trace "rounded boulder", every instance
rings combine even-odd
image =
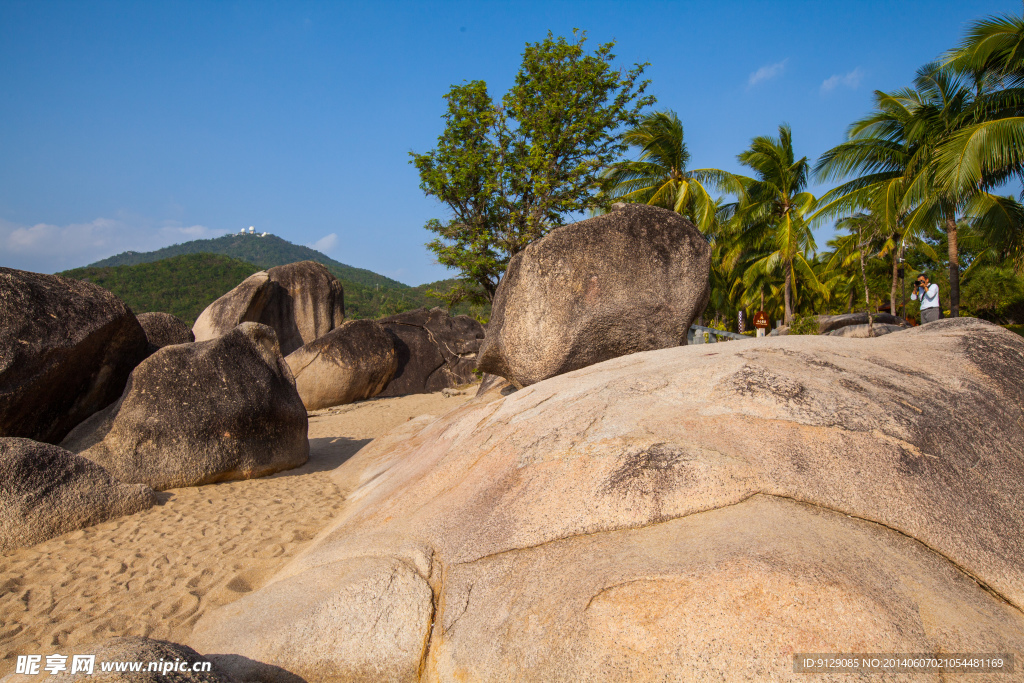
[[[393,336],[398,358],[398,368],[393,379],[380,395],[393,396],[434,392],[473,381],[477,362],[477,353],[484,336],[484,327],[471,317],[463,315],[453,316],[439,307],[428,309],[417,309],[382,318],[378,322]]]
[[[131,372],[147,355],[149,346],[142,328],[127,305],[112,293],[92,283],[57,276],[0,268],[0,436],[23,437],[56,444],[75,426],[119,397]]]
[[[195,337],[190,327],[182,320],[171,314],[159,312],[140,313],[137,318],[145,333],[147,339],[152,346],[156,348],[177,344],[190,343],[195,341]]]
[[[227,334],[210,341],[161,348],[135,369],[120,400],[77,427],[61,445],[107,468],[118,480],[145,484],[157,490],[263,476],[302,465],[308,459],[307,416],[287,364],[281,355],[272,329],[256,323],[244,323]]]
[[[377,322],[370,320],[346,321],[339,327],[288,355],[286,360],[295,379],[297,390],[307,410],[311,411],[370,398],[379,394],[393,377],[398,367],[398,359],[393,337]]]
[[[33,545],[62,534],[150,508],[156,503],[156,495],[148,487],[123,483],[116,480],[102,466],[57,446],[22,438],[0,438],[0,551]]]
[[[675,212],[645,205],[616,204],[611,213],[557,228],[513,256],[497,290],[478,365],[479,370],[504,377],[520,387],[616,357],[649,350],[685,345],[688,329],[707,304],[710,294],[711,247],[694,225]]]
[[[202,312],[193,327],[196,341],[206,341],[225,334],[243,322],[259,322],[272,328],[276,333],[281,351],[287,355],[339,326],[345,320],[343,285],[321,264],[310,260],[275,267],[252,275],[232,290],[215,301]]]

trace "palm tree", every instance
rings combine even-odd
[[[797,269],[814,288],[821,289],[821,285],[806,255],[816,248],[807,217],[816,203],[815,197],[804,190],[807,184],[810,166],[806,156],[796,160],[792,142],[792,132],[787,124],[779,126],[779,137],[760,136],[753,139],[749,149],[737,156],[740,163],[754,171],[754,178],[746,180],[744,196],[737,211],[736,219],[741,227],[741,241],[765,250],[765,255],[750,265],[756,271],[774,272],[781,266],[784,280],[783,293],[785,323],[790,324],[793,318]]]
[[[966,37],[959,47],[947,53],[944,62],[945,66],[972,79],[976,87],[974,119],[955,133],[939,153],[940,180],[956,192],[966,192],[978,187],[988,187],[1014,176],[1021,178],[1024,174],[1024,18],[1010,15],[984,18],[970,26]]]
[[[912,181],[912,168],[919,164],[920,140],[913,134],[916,127],[914,98],[906,91],[890,94],[875,90],[875,110],[849,127],[847,141],[824,153],[815,166],[815,174],[820,180],[827,181],[851,176],[855,177],[824,194],[811,221],[817,222],[825,218],[867,212],[873,216],[879,232],[886,240],[878,254],[891,254],[890,311],[895,314],[900,262],[910,245],[921,240],[924,228],[921,222],[913,220],[913,210],[907,207],[904,200]]]
[[[891,93],[875,92],[876,111],[850,127],[848,141],[826,153],[815,168],[820,178],[832,178],[858,173],[863,174],[827,194],[815,218],[849,211],[866,210],[877,217],[893,241],[893,284],[889,299],[894,300],[898,261],[908,241],[917,238],[931,225],[941,226],[947,235],[951,314],[959,316],[959,294],[960,270],[957,221],[968,214],[971,206],[978,201],[975,189],[960,190],[938,180],[940,168],[939,152],[976,113],[972,91],[961,77],[949,69],[931,63],[919,70],[914,86]]]
[[[736,193],[741,191],[741,185],[730,173],[712,168],[688,170],[690,155],[685,144],[683,127],[675,111],[648,113],[637,126],[626,133],[624,139],[631,146],[640,150],[639,160],[618,162],[607,169],[603,176],[608,188],[601,196],[605,203],[620,201],[649,204],[675,211],[688,218],[707,235],[716,226],[716,213],[721,207],[711,196],[707,187]]]
[[[976,91],[970,118],[939,148],[937,180],[949,192],[969,196],[969,214],[977,219],[979,231],[1011,259],[1018,273],[1024,273],[1024,209],[1017,200],[992,194],[991,189],[1013,178],[1024,182],[1024,17],[1004,15],[989,17],[972,24],[962,45],[946,54],[945,65],[974,80]]]

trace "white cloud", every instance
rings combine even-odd
[[[101,217],[88,222],[63,225],[39,223],[30,226],[20,225],[0,219],[0,266],[49,273],[81,266],[126,251],[148,251],[185,241],[219,236],[226,232],[200,225],[184,226],[174,221],[166,221],[158,225],[152,221],[134,216],[113,219]]]
[[[789,59],[787,58],[779,62],[761,67],[750,75],[748,81],[748,87],[752,87],[758,83],[772,79],[782,74]]]
[[[321,252],[322,253],[327,254],[337,246],[339,239],[336,233],[332,233],[325,236],[313,243],[308,245],[311,248]]]
[[[174,224],[166,224],[160,228],[160,234],[170,238],[179,239],[187,241],[202,239],[207,239],[223,235],[226,231],[220,230],[216,230],[200,225],[194,225],[185,227]]]
[[[863,71],[859,66],[851,71],[844,75],[835,74],[824,80],[821,85],[821,90],[823,93],[832,91],[837,87],[842,85],[851,89],[856,89],[860,84],[864,75]]]

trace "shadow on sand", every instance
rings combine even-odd
[[[310,456],[308,462],[297,468],[277,473],[272,477],[283,477],[301,475],[335,469],[347,461],[364,446],[372,441],[372,439],[356,439],[345,437],[324,437],[310,439]]]

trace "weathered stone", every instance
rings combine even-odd
[[[287,610],[285,596],[303,594],[304,604],[331,603],[331,624],[362,619],[368,605],[389,600],[390,577],[373,580],[349,609],[346,592],[329,582],[348,562],[403,563],[427,581],[433,593],[434,617],[421,666],[423,680],[495,680],[514,672],[522,681],[664,680],[684,672],[694,680],[805,680],[793,671],[793,652],[1021,652],[1024,647],[1024,422],[1024,340],[996,326],[958,318],[882,337],[872,342],[813,335],[660,350],[619,358],[539,383],[495,401],[472,401],[438,419],[425,418],[369,445],[335,471],[335,479],[347,501],[334,526],[260,590],[198,621],[192,644],[272,663],[287,655],[264,643],[334,641],[336,635],[303,609]],[[407,661],[407,652],[374,654],[374,666],[386,671]],[[378,643],[389,631],[371,626],[358,639]],[[400,613],[409,614],[426,599],[409,597]]]
[[[145,484],[157,490],[263,476],[303,464],[308,459],[307,416],[287,364],[281,356],[273,330],[259,323],[244,323],[227,334],[210,341],[163,347],[135,369],[120,400],[78,426],[61,445],[100,464],[122,481]]]
[[[137,318],[145,333],[147,339],[153,347],[158,348],[175,344],[190,343],[195,341],[195,337],[191,329],[184,321],[168,313],[151,312],[139,314]]]
[[[484,374],[476,393],[476,397],[483,397],[489,394],[502,395],[506,395],[515,391],[515,387],[506,379],[496,375],[488,374]]]
[[[124,484],[113,479],[103,467],[59,447],[22,438],[0,438],[0,551],[32,545],[59,535],[152,507],[156,501],[155,493],[145,486]]]
[[[826,334],[848,326],[868,324],[868,313],[864,312],[835,315],[818,315],[819,334]],[[906,327],[908,326],[905,320],[887,313],[874,313],[872,318],[875,325],[882,324]]]
[[[196,341],[206,341],[225,334],[243,322],[258,322],[270,326],[277,335],[282,353],[287,355],[339,326],[344,321],[344,296],[342,284],[321,264],[310,260],[276,267],[252,275],[235,288],[208,306],[198,318],[193,328]]]
[[[383,318],[377,321],[393,335],[398,356],[398,368],[393,379],[380,395],[385,397],[421,393],[430,393],[469,382],[473,380],[479,346],[484,336],[483,326],[468,316],[451,316],[440,308],[418,309]]]
[[[0,267],[0,436],[21,437],[52,443],[59,442],[75,425],[119,398],[131,370],[144,359],[149,349],[144,332],[129,308],[113,294],[93,283]]]
[[[909,329],[908,326],[895,324],[875,323],[873,327],[866,324],[849,325],[835,329],[827,333],[827,336],[853,338],[869,338],[872,334],[876,337]]]
[[[352,402],[376,396],[386,387],[398,368],[398,359],[394,339],[379,323],[369,320],[346,321],[339,327],[285,357],[295,379],[297,390],[307,410],[311,411]]]
[[[611,213],[555,229],[513,257],[497,290],[478,365],[481,371],[502,376],[520,387],[616,357],[654,349],[685,345],[688,328],[707,305],[709,297],[710,245],[694,226],[675,212],[645,205],[616,204]]]
[[[253,601],[246,596],[223,608],[224,620],[247,619],[254,635],[246,644],[239,643],[236,633],[207,629],[191,639],[208,652],[230,652],[244,658],[228,672],[244,680],[256,661],[280,667],[309,681],[418,682],[434,608],[431,589],[426,579],[411,564],[391,558],[360,557],[339,562],[297,576],[289,581],[270,585]]]

